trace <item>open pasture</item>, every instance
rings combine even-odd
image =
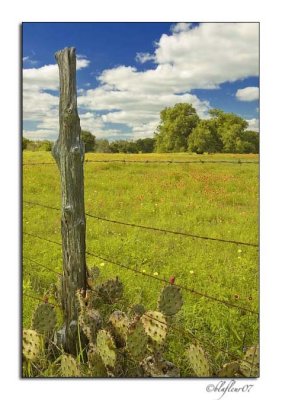
[[[205,163],[201,164],[104,162],[86,163],[84,168],[85,188],[85,209],[87,213],[113,220],[189,233],[202,236],[258,244],[258,164]],[[258,248],[254,247],[188,237],[116,224],[87,217],[87,250],[108,259],[131,267],[137,270],[169,281],[169,276],[175,276],[175,283],[242,307],[258,311]],[[183,291],[184,306],[172,321],[174,325],[190,332],[201,340],[215,368],[232,359],[222,349],[241,357],[244,346],[250,346],[258,342],[258,316],[187,291]],[[38,301],[24,295],[30,294],[40,298],[44,293],[51,292],[52,284],[57,282],[57,275],[28,260],[35,260],[58,272],[62,270],[61,247],[23,234],[23,327],[29,327],[32,313]],[[158,294],[163,283],[88,255],[87,260],[88,267],[99,266],[101,273],[101,279],[119,276],[125,286],[125,299],[119,308],[125,307],[125,303],[132,304],[141,303],[148,309],[156,309]],[[52,164],[23,165],[23,200],[60,208],[60,179],[57,166]],[[41,207],[23,203],[23,231],[55,241],[60,242],[60,212]],[[140,154],[136,155],[87,153],[86,160],[196,160],[207,160],[258,161],[257,155],[237,155],[227,154],[211,155],[169,154]],[[189,337],[171,330],[166,352],[168,359],[180,366],[182,376],[189,376],[190,372],[184,355],[185,349],[189,343]],[[23,164],[53,162],[50,152],[23,152]]]

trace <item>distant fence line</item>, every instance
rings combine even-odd
[[[87,160],[87,159],[83,161],[87,164],[88,163],[124,163],[122,164],[132,163],[156,164],[162,163],[160,164],[205,164],[209,163],[214,164],[219,164],[223,163],[240,165],[243,164],[259,164],[259,161],[254,161],[244,160],[246,161],[238,160],[127,160],[123,159],[101,160]],[[56,162],[31,162],[27,163],[22,163],[23,166],[46,165],[56,165]]]

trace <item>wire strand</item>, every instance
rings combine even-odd
[[[58,276],[62,276],[62,274],[42,264],[35,260],[28,258],[30,257],[23,256],[23,259],[25,259],[35,264],[36,264],[44,269],[54,273],[58,275]]]
[[[251,161],[247,160],[243,161],[239,160],[235,161],[229,160],[127,160],[123,159],[101,160],[88,160],[84,160],[85,164],[92,163],[119,163],[128,164],[132,163],[149,164],[205,164],[209,163],[214,164],[221,164],[223,163],[239,165],[244,164],[259,164],[259,161]],[[56,162],[36,162],[32,163],[31,162],[27,163],[22,163],[23,166],[46,165],[56,165]]]
[[[259,315],[259,313],[253,310],[237,305],[225,300],[219,299],[215,297],[195,290],[179,284],[173,284],[177,287],[198,296],[203,297],[216,302],[226,305],[226,306],[236,308],[254,314]],[[164,279],[157,276],[151,275],[145,272],[138,270],[117,262],[88,251],[85,253],[101,260],[120,267],[138,274],[148,277],[167,284],[168,282]],[[55,244],[61,246],[62,244],[58,242],[54,241],[23,231],[23,235],[24,234]]]
[[[160,228],[147,226],[143,225],[128,223],[127,222],[114,220],[98,216],[85,212],[85,215],[92,218],[103,221],[121,225],[137,228],[165,233],[177,235],[191,238],[221,242],[247,246],[252,247],[259,247],[258,244],[226,239],[216,238],[198,235],[193,234],[186,232],[182,232]],[[56,207],[50,206],[28,201],[23,201],[23,203],[41,207],[58,211],[60,211],[60,209]]]
[[[157,322],[165,325],[169,328],[170,327],[174,330],[182,334],[187,334],[191,337],[196,340],[203,345],[207,344],[203,341],[197,336],[188,329],[182,328],[182,329],[176,326],[177,325],[170,324],[166,322],[161,321],[154,317],[148,314],[145,314],[148,318]],[[235,354],[232,353],[208,341],[207,343],[213,347],[214,348],[223,352],[232,357],[236,358]],[[22,293],[26,296],[40,301],[44,301],[44,299],[25,293]],[[130,310],[134,310],[134,306],[127,305],[127,306]],[[54,306],[61,307],[57,304],[51,303],[47,302],[53,305]],[[95,289],[90,288],[89,290],[95,292]],[[45,267],[46,269],[49,268],[41,264],[41,266]],[[37,261],[30,259],[30,261],[35,262]],[[55,273],[57,271],[51,270]]]

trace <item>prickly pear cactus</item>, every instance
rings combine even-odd
[[[38,357],[40,354],[42,347],[41,338],[39,334],[34,330],[28,329],[24,329],[23,332],[23,337],[22,350],[24,358],[29,361],[35,361]]]
[[[32,328],[38,332],[42,334],[46,334],[50,332],[55,328],[56,324],[56,313],[53,306],[52,305],[47,303],[45,303],[38,305],[38,306],[34,312],[32,320]]]
[[[98,377],[106,377],[108,376],[106,367],[105,366],[100,355],[99,354],[96,347],[93,343],[89,343],[89,349],[87,355],[89,368],[91,371],[91,376]]]
[[[167,332],[167,327],[166,320],[164,316],[161,312],[155,311],[148,311],[142,315],[141,320],[141,321],[148,336],[152,339],[158,343],[162,343],[165,340]]]
[[[163,359],[161,356],[150,356],[146,358],[141,362],[141,365],[144,371],[144,376],[147,377],[180,377],[180,370],[172,363]]]
[[[210,376],[210,370],[209,363],[206,357],[203,349],[198,345],[191,344],[187,351],[187,355],[191,366],[195,374],[199,377],[206,377]]]
[[[111,279],[106,281],[100,285],[95,288],[95,291],[100,298],[107,304],[112,304],[119,300],[122,297],[123,293],[123,285],[121,281],[120,282],[117,276],[115,280]]]
[[[259,351],[258,346],[251,346],[246,352],[244,356],[242,361],[240,363],[240,372],[246,377],[258,377],[259,375]]]
[[[139,316],[141,317],[145,312],[146,311],[144,306],[141,304],[135,304],[135,305],[131,307],[130,314],[133,316]]]
[[[90,309],[89,310],[88,308],[83,311],[80,312],[78,321],[81,328],[86,337],[88,338],[89,342],[95,342],[96,340],[98,330],[101,329],[102,325],[102,319],[100,314],[98,310]]]
[[[61,356],[61,373],[63,377],[78,377],[80,376],[80,372],[77,365],[76,361],[71,355],[67,355],[65,354]]]
[[[113,328],[114,334],[123,339],[126,337],[126,336],[129,324],[129,320],[127,316],[124,312],[117,310],[110,315],[109,320],[110,323]]]
[[[146,333],[143,325],[142,322],[137,320],[132,323],[129,327],[127,332],[126,343],[126,349],[131,356],[136,360],[139,361],[145,357],[147,350],[148,336]]]
[[[86,290],[85,292],[82,290],[78,290],[76,293],[77,298],[79,306],[80,312],[81,313],[85,312],[86,309],[97,308],[97,307],[99,304],[99,303],[96,292],[92,290]]]
[[[96,344],[98,353],[100,356],[105,366],[114,368],[116,361],[116,347],[113,339],[109,332],[105,330],[99,330],[97,337]]]
[[[169,286],[164,287],[160,295],[158,302],[158,309],[163,313],[168,316],[170,316],[176,314],[181,308],[183,304],[183,300],[181,292],[179,287],[173,285],[169,285]]]
[[[234,361],[229,363],[223,365],[223,366],[216,376],[220,377],[224,377],[229,378],[236,377],[239,371],[239,367],[240,365],[238,361]]]

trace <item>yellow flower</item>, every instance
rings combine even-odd
[[[238,249],[238,253],[242,253],[242,250],[240,249]]]
[[[158,276],[158,272],[154,272],[153,274],[154,276]]]
[[[144,273],[146,273],[146,270],[144,269],[141,271]]]
[[[194,274],[194,271],[192,270],[188,271],[191,273],[189,274]]]
[[[102,267],[105,266],[105,263],[101,262],[103,263],[100,263],[101,268]]]
[[[241,259],[241,256],[238,256],[238,259]]]

